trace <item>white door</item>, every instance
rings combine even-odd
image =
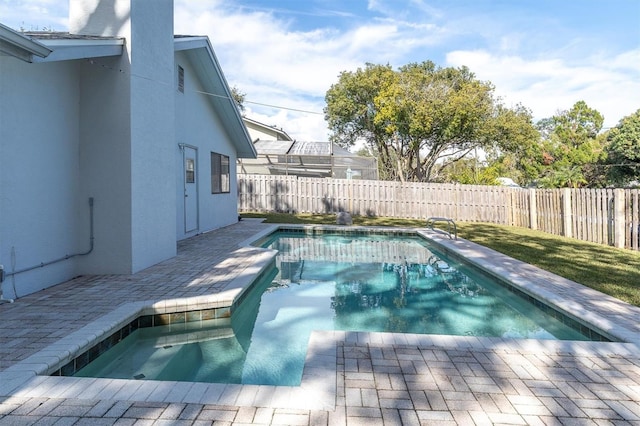
[[[184,189],[184,232],[189,233],[198,230],[199,225],[198,220],[198,192],[197,188],[198,184],[197,165],[197,148],[181,144],[183,155]]]

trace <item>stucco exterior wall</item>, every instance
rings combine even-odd
[[[28,268],[70,254],[89,249],[88,201],[79,189],[81,178],[79,159],[79,71],[76,63],[66,62],[51,64],[29,64],[7,56],[0,56],[0,157],[0,264],[4,265],[6,272]],[[22,296],[68,279],[74,275],[77,261],[73,259],[7,278],[2,287],[5,297]]]
[[[80,149],[81,191],[87,197],[94,197],[94,228],[95,238],[94,251],[91,255],[79,259],[79,274],[115,274],[130,273],[132,269],[131,211],[132,207],[130,128],[129,81],[128,76],[118,70],[127,68],[128,58],[103,58],[96,64],[82,62],[80,75],[81,93],[79,98],[80,110]]]
[[[130,38],[131,60],[131,121],[132,229],[132,272],[138,271],[175,255],[177,246],[174,231],[176,213],[174,152],[175,140],[174,58],[173,21],[173,0],[133,0],[131,7],[131,33]]]
[[[83,187],[89,193],[94,194],[96,206],[96,255],[81,260],[82,270],[94,273],[133,273],[175,255],[176,249],[174,230],[175,208],[173,145],[175,138],[174,123],[173,72],[173,0],[75,0],[70,3],[70,30],[80,34],[124,37],[127,41],[124,55],[119,58],[100,60],[85,66],[85,87],[82,93],[82,112],[81,129],[83,145]]]
[[[201,233],[237,222],[237,205],[236,152],[231,140],[225,131],[223,125],[212,106],[207,95],[195,92],[203,90],[194,75],[194,71],[186,56],[181,52],[176,52],[176,74],[178,64],[185,69],[185,93],[175,90],[176,120],[176,144],[174,149],[177,169],[176,190],[177,207],[176,228],[177,239],[183,239],[196,233]],[[182,155],[177,144],[185,144],[198,148],[197,171],[199,195],[199,227],[197,232],[185,234],[184,229],[184,177],[182,171]],[[217,153],[229,156],[231,184],[229,193],[219,194],[211,194],[211,170],[210,157],[212,151]]]
[[[252,141],[261,140],[293,140],[287,135],[282,131],[268,126],[266,125],[257,123],[245,118],[244,123],[248,131],[250,137]]]
[[[263,127],[252,124],[254,123],[245,122],[247,129],[252,140],[255,141],[256,139],[265,140],[278,140],[277,133],[278,132],[265,130]]]
[[[70,4],[71,28],[83,34],[116,36],[126,39],[122,56],[34,63],[23,62],[16,58],[0,55],[0,230],[0,263],[10,275],[1,285],[5,297],[20,297],[84,274],[131,274],[176,255],[176,240],[237,222],[236,150],[249,140],[232,141],[226,129],[238,133],[237,122],[223,123],[208,97],[195,91],[203,90],[185,52],[174,53],[173,0],[72,0]],[[199,227],[188,236],[184,231],[184,203],[181,143],[198,147]],[[230,193],[211,194],[211,151],[229,156]],[[184,94],[177,92],[176,61],[186,69],[187,89]],[[90,246],[90,197],[93,201],[94,244],[90,254],[68,259],[63,257],[88,251]],[[12,272],[63,258],[59,262],[18,275]]]

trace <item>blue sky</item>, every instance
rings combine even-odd
[[[605,127],[615,126],[620,119],[640,108],[640,0],[437,0],[175,0],[175,33],[209,35],[229,83],[247,94],[247,116],[284,129],[299,140],[326,140],[327,132],[322,113],[325,93],[343,70],[353,71],[369,62],[398,66],[430,59],[440,66],[468,66],[479,79],[493,82],[497,94],[508,107],[520,103],[532,110],[535,119],[549,117],[582,99],[605,116]],[[66,0],[0,0],[0,22],[13,28],[66,30],[68,9]],[[277,105],[285,108],[266,107],[259,104]]]

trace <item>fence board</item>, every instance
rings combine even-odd
[[[243,175],[238,178],[238,211],[246,212],[335,213],[342,211],[349,211],[356,215],[421,219],[432,217],[446,217],[458,221],[496,223],[530,228],[534,223],[540,231],[563,236],[570,226],[573,238],[603,244],[615,244],[614,229],[624,230],[620,237],[625,240],[617,246],[640,250],[640,190],[582,189],[563,190],[559,189],[539,189],[533,190],[511,187],[382,181],[311,178],[291,176]],[[618,215],[614,212],[613,204],[615,194],[623,197],[620,204],[624,207]],[[532,219],[530,210],[534,201],[536,205],[536,216]],[[565,203],[569,210],[563,213]],[[563,194],[570,199],[564,201]]]
[[[625,216],[628,224],[629,222],[628,230],[629,228],[627,239],[624,247],[636,250],[640,250],[640,192],[639,188],[634,190],[629,190],[625,191],[625,199],[627,199]]]

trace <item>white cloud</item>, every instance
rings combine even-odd
[[[322,113],[324,105],[324,94],[348,61],[335,53],[345,48],[343,40],[330,30],[319,30],[304,32],[290,30],[290,22],[276,17],[264,10],[254,11],[225,8],[222,4],[212,7],[210,3],[205,6],[200,2],[180,1],[176,3],[175,22],[175,33],[207,35],[211,40],[228,82],[247,95],[245,100],[293,109],[321,113],[310,114],[247,103],[245,114],[253,119],[282,128],[293,137],[302,140],[326,140],[328,136]]]
[[[57,31],[64,31],[68,28],[67,1],[51,0],[31,0],[18,2],[9,0],[0,0],[0,22],[5,23],[9,23],[9,27],[19,30],[22,28],[27,31],[49,29]]]
[[[369,61],[375,61],[370,52],[383,57],[397,57],[398,51],[393,40],[398,37],[395,26],[385,23],[362,25],[344,33],[330,28],[307,31],[296,31],[291,29],[290,23],[264,11],[246,11],[221,7],[204,9],[189,2],[180,1],[176,4],[175,25],[176,33],[201,34],[209,36],[230,85],[236,86],[246,94],[246,100],[319,113],[323,113],[325,92],[337,81],[339,73],[345,70],[354,70]],[[322,114],[307,114],[285,110],[272,109],[251,105],[246,112],[247,116],[285,129],[291,136],[301,140],[324,140],[328,138],[326,124]]]
[[[478,50],[476,51],[455,51],[447,54],[447,65],[456,67],[466,65],[474,72],[479,79],[491,81],[496,88],[496,94],[502,97],[507,106],[520,103],[532,110],[535,119],[550,117],[560,110],[570,109],[577,101],[584,100],[590,107],[599,111],[605,118],[605,127],[615,126],[621,118],[632,113],[639,108],[638,97],[640,93],[640,49],[613,56],[602,56],[586,58],[580,64],[570,63],[559,58],[537,59],[528,59],[518,56],[509,56]]]
[[[327,31],[297,32],[289,30],[287,22],[279,20],[264,12],[241,13],[223,8],[213,8],[214,12],[183,9],[181,3],[177,6],[175,28],[177,33],[192,34],[204,34],[209,36],[229,80],[236,78],[249,83],[257,81],[278,88],[295,88],[300,93],[317,93],[319,81],[326,69],[334,61],[326,54],[333,50],[331,36]]]
[[[354,14],[348,19],[336,18],[336,24],[325,19],[323,26],[302,30],[295,24],[313,21],[315,11],[260,8],[248,8],[227,0],[175,0],[175,31],[179,34],[208,35],[229,83],[246,93],[247,100],[295,109],[323,113],[325,92],[336,82],[341,71],[352,71],[368,62],[396,66],[430,59],[442,66],[468,66],[479,79],[491,81],[507,105],[520,103],[533,110],[536,119],[548,117],[582,99],[605,116],[606,126],[611,126],[640,107],[640,49],[625,51],[607,50],[607,40],[603,37],[597,48],[583,37],[597,38],[598,34],[574,32],[564,26],[564,18],[536,9],[534,19],[516,7],[448,3],[436,9],[427,0],[407,0],[401,7],[396,0],[368,0],[368,15]],[[67,28],[67,0],[0,0],[0,20],[15,28],[21,25],[27,29],[50,27],[60,31]],[[297,139],[326,139],[327,131],[323,115],[247,104],[247,114],[258,120],[277,125]],[[343,17],[352,13],[343,11],[330,12]]]
[[[353,71],[369,62],[398,66],[412,61],[406,59],[407,55],[419,48],[436,44],[444,32],[432,24],[411,22],[385,17],[364,21],[342,30],[329,27],[306,31],[294,29],[293,22],[279,17],[265,9],[251,10],[227,6],[218,0],[214,5],[184,0],[176,0],[175,31],[181,34],[201,34],[209,36],[229,83],[244,92],[247,100],[309,111],[322,112],[325,105],[324,96],[331,85],[337,82],[341,71]],[[276,124],[298,139],[328,139],[327,130],[323,115],[294,113],[252,106],[247,115],[258,120]],[[370,8],[382,7],[371,3]],[[262,114],[263,121],[256,114]]]
[[[248,106],[246,109],[246,116],[263,123],[282,129],[294,139],[302,141],[325,141],[329,139],[326,130],[326,125],[322,117],[310,114],[300,114],[284,110],[281,110],[274,115],[257,112]]]

